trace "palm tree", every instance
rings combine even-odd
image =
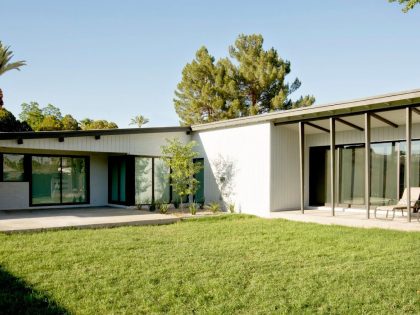
[[[130,125],[136,125],[140,128],[144,125],[148,123],[149,121],[150,120],[142,115],[138,115],[131,119]]]
[[[26,61],[24,61],[10,62],[13,56],[13,52],[10,50],[10,46],[4,46],[0,40],[0,76],[7,72],[7,71],[15,69],[20,71],[20,67],[26,65]],[[3,93],[0,87],[0,110],[4,104],[3,101]]]

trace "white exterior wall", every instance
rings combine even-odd
[[[194,132],[193,138],[198,144],[198,149],[205,162],[204,168],[205,178],[204,189],[206,203],[213,201],[221,202],[223,194],[225,202],[234,203],[237,212],[266,216],[270,213],[270,192],[271,126],[270,122],[239,127]],[[226,178],[224,184],[219,180],[222,175]]]
[[[27,209],[29,206],[29,182],[0,182],[0,210],[8,210]]]
[[[300,209],[300,181],[299,146],[299,135],[297,131],[284,127],[272,125],[272,151],[271,192],[271,211],[281,210]]]
[[[191,136],[186,134],[186,132],[168,132],[164,133],[149,133],[122,135],[102,135],[100,139],[95,140],[94,136],[74,137],[65,138],[63,142],[59,142],[57,138],[24,139],[23,144],[18,145],[16,140],[0,140],[0,152],[2,147],[7,148],[29,149],[63,151],[90,152],[107,152],[137,155],[148,155],[155,156],[161,155],[161,146],[167,143],[165,139],[174,138],[178,138],[184,143],[190,140]]]

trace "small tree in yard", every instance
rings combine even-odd
[[[162,158],[167,167],[171,169],[170,175],[171,185],[174,192],[179,196],[181,207],[184,197],[191,194],[195,194],[198,188],[199,182],[194,175],[200,172],[202,167],[199,163],[194,163],[193,159],[197,157],[198,155],[193,149],[197,144],[193,141],[183,145],[178,138],[172,139],[174,140],[167,139],[167,145],[161,147],[163,158]]]

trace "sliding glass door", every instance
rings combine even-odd
[[[371,167],[370,171],[371,179],[371,192],[370,201],[372,205],[376,206],[396,203],[401,197],[405,187],[405,179],[406,147],[405,142],[393,142],[372,143],[371,148]],[[365,149],[363,145],[346,145],[336,147],[336,172],[337,176],[336,185],[336,196],[337,204],[345,206],[350,206],[354,205],[363,207],[365,203],[364,193],[365,189],[364,185],[365,181]],[[321,205],[329,205],[330,201],[331,182],[330,173],[330,151],[329,147],[315,147],[310,149],[310,168],[309,172],[310,182],[310,204],[318,206]],[[412,156],[411,175],[410,179],[412,187],[420,187],[420,141],[412,141]]]

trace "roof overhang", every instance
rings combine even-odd
[[[83,137],[90,136],[95,137],[115,135],[132,135],[137,134],[160,133],[183,132],[188,133],[192,132],[190,127],[152,127],[150,128],[136,128],[114,129],[87,130],[69,131],[49,131],[27,132],[0,132],[0,140],[23,139],[55,138]]]
[[[193,125],[191,130],[196,131],[233,127],[266,122],[272,122],[277,125],[281,125],[295,123],[302,121],[308,121],[319,120],[334,117],[343,117],[356,115],[360,115],[367,112],[379,112],[396,110],[410,106],[420,106],[420,89],[408,91],[399,92],[348,101],[319,105],[289,110],[239,118],[199,125]]]

